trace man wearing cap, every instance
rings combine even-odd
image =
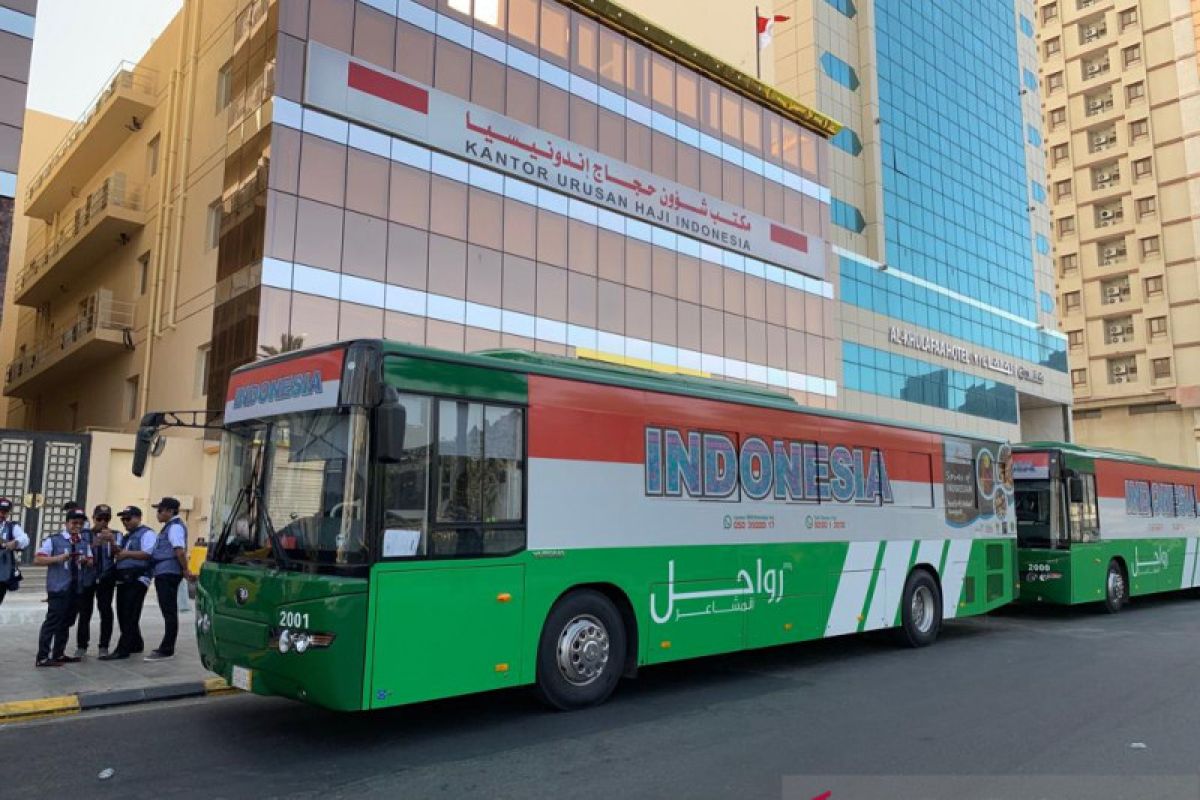
[[[87,571],[81,588],[78,621],[76,632],[77,647],[75,657],[86,658],[90,640],[90,625],[94,609],[98,608],[100,619],[99,655],[103,656],[108,653],[113,629],[113,609],[112,604],[115,587],[115,562],[113,549],[116,541],[114,533],[109,526],[112,516],[111,506],[100,504],[93,510],[92,525],[84,529],[82,536],[92,550],[95,568]]]
[[[153,566],[151,559],[158,536],[152,529],[142,523],[142,510],[135,506],[126,506],[118,514],[125,531],[119,543],[114,545],[116,592],[116,610],[120,634],[115,650],[106,655],[102,653],[100,660],[120,660],[143,651],[144,645],[140,629],[140,620],[145,596],[152,579],[150,573]]]
[[[47,614],[39,635],[38,650],[35,665],[39,667],[53,667],[80,661],[78,657],[65,656],[71,626],[77,612],[82,572],[90,566],[92,558],[90,548],[81,535],[87,515],[78,509],[67,513],[64,529],[42,541],[36,556],[35,565],[46,566]]]
[[[10,500],[6,498],[0,498],[0,603],[2,603],[8,589],[8,582],[18,568],[21,551],[30,544],[28,537],[23,530],[20,524],[9,519],[13,506]]]
[[[163,616],[165,626],[164,635],[159,647],[145,657],[146,661],[161,661],[173,658],[178,629],[178,589],[182,579],[193,580],[193,576],[188,567],[186,550],[187,530],[179,515],[180,503],[175,497],[163,497],[154,507],[157,512],[157,520],[164,525],[156,538],[151,558],[153,565],[153,580],[160,610]]]

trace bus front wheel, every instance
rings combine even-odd
[[[939,633],[942,621],[942,604],[940,591],[935,580],[926,570],[915,570],[909,575],[905,585],[901,603],[902,624],[901,629],[902,641],[912,647],[924,647],[934,643]]]
[[[619,611],[609,598],[597,591],[586,589],[572,592],[559,600],[549,613],[540,638],[537,659],[537,690],[542,699],[552,707],[562,710],[574,710],[603,703],[614,690],[622,672],[626,655],[625,631]]]
[[[1128,601],[1128,589],[1124,571],[1118,560],[1114,559],[1109,562],[1106,579],[1105,608],[1110,613],[1118,613]]]

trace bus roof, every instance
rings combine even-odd
[[[961,433],[950,430],[892,420],[877,419],[853,413],[803,406],[789,395],[775,390],[710,378],[671,373],[583,358],[576,358],[509,349],[462,353],[442,350],[387,340],[379,340],[385,353],[485,368],[617,386],[691,397],[806,413],[812,415],[882,425],[944,436],[952,436],[990,441],[1004,441],[1001,437]]]
[[[1015,452],[1058,450],[1070,458],[1088,460],[1118,461],[1172,469],[1200,472],[1198,468],[1189,466],[1164,463],[1152,457],[1130,451],[1088,446],[1076,443],[1052,441],[1022,442],[1013,446]]]

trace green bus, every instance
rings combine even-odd
[[[1134,596],[1190,588],[1200,585],[1196,556],[1200,525],[1197,520],[1196,496],[1200,483],[1200,469],[1167,465],[1140,455],[1055,442],[1037,442],[1016,446],[1013,461],[1019,552],[1020,601],[1065,604],[1103,602],[1108,611],[1116,613]]]
[[[1009,445],[800,407],[790,396],[764,389],[595,361],[509,351],[462,355],[373,339],[290,353],[236,370],[225,402],[213,517],[224,521],[199,576],[196,620],[200,657],[207,668],[252,693],[284,696],[340,710],[364,710],[520,685],[533,685],[550,705],[567,710],[602,702],[622,677],[650,664],[888,628],[913,647],[933,643],[945,618],[985,613],[1014,599],[1016,536]],[[134,467],[139,471],[159,430],[186,421],[180,413],[154,413],[143,420]]]

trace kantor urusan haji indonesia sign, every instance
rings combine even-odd
[[[305,96],[308,105],[491,168],[627,216],[676,231],[694,239],[816,277],[825,278],[824,244],[821,240],[555,136],[479,106],[370,65],[334,49],[310,41]]]

